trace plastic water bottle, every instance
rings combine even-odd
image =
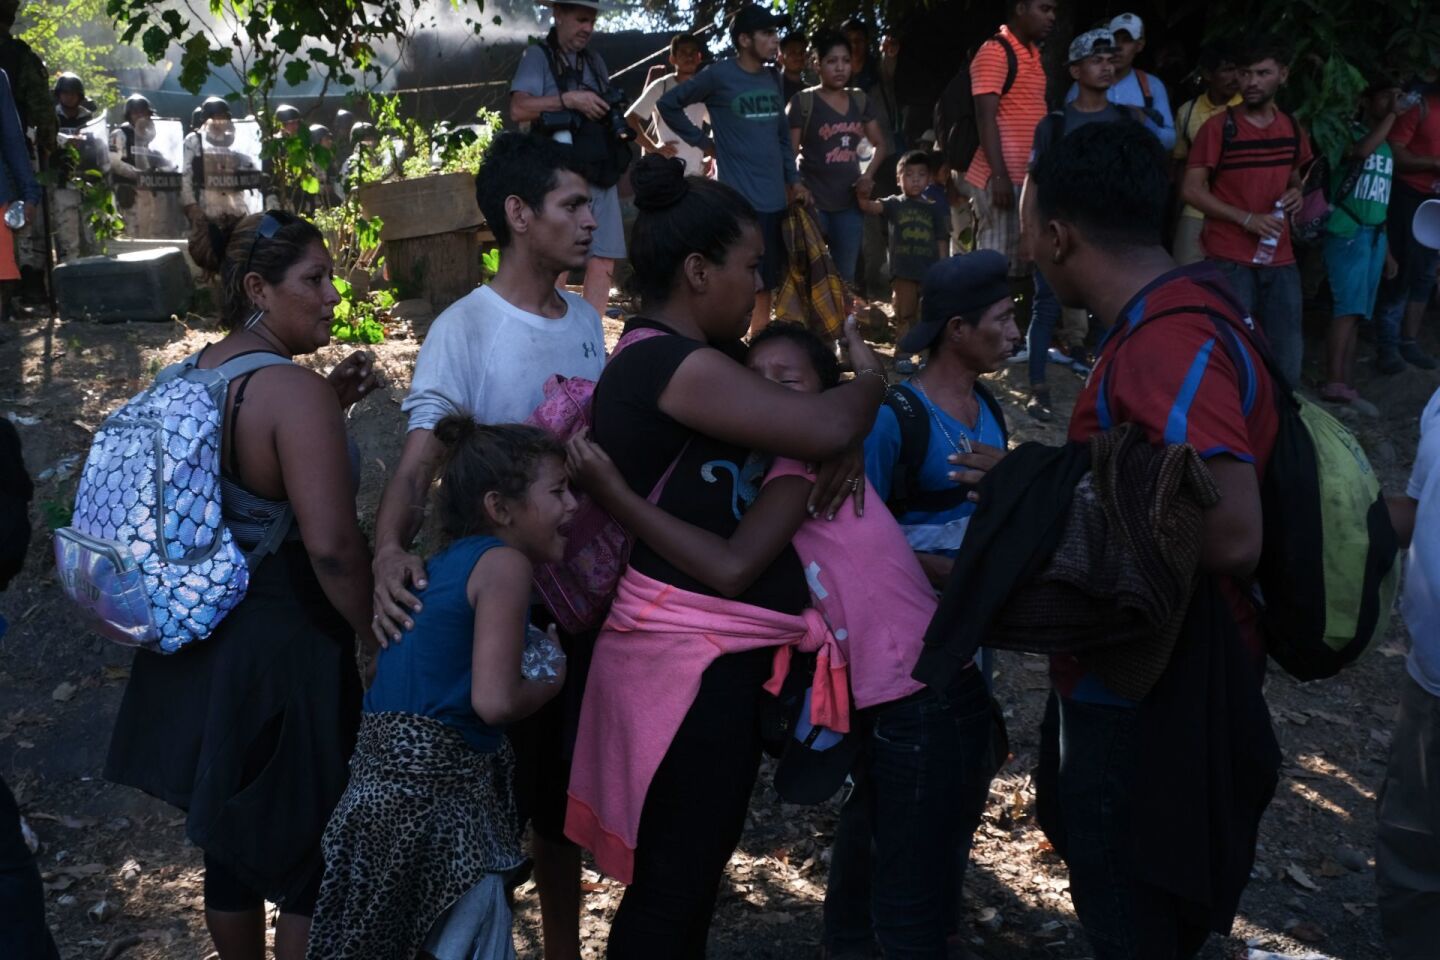
[[[1261,237],[1257,249],[1252,259],[1252,263],[1256,265],[1268,265],[1273,261],[1279,242],[1279,234],[1274,237]],[[1285,215],[1283,203],[1277,200],[1270,216],[1279,223],[1283,232],[1285,224]]]
[[[524,679],[544,683],[559,683],[558,667],[567,660],[564,652],[551,639],[547,631],[541,630],[533,624],[527,624],[525,643],[522,655],[521,674]]]

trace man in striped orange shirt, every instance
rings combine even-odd
[[[980,144],[964,178],[974,208],[977,248],[997,250],[1010,258],[1010,276],[1019,278],[1029,271],[1017,256],[1019,229],[1017,199],[1027,169],[1036,127],[1047,112],[1045,72],[1039,45],[1055,28],[1056,0],[1018,0],[1011,6],[1009,19],[996,36],[981,46],[969,66]]]

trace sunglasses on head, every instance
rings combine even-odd
[[[267,212],[257,226],[256,233],[248,252],[241,275],[243,277],[249,273],[252,260],[260,239],[273,239],[285,225],[272,213]]]

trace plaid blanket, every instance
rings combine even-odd
[[[791,206],[782,224],[782,234],[788,253],[788,267],[776,297],[774,313],[777,320],[802,323],[823,339],[832,341],[841,337],[847,310],[846,292],[816,219],[805,206],[798,204]]]

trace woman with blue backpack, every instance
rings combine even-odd
[[[168,550],[168,564],[194,563],[180,583],[146,581],[152,596],[163,587],[169,599],[147,617],[157,642],[139,644],[117,720],[105,771],[106,779],[135,787],[186,810],[186,837],[204,851],[206,922],[221,960],[261,960],[265,955],[265,900],[280,904],[274,951],[283,960],[303,957],[323,867],[319,838],[344,787],[360,714],[361,678],[356,666],[356,640],[371,637],[370,553],[357,521],[358,452],[346,435],[343,412],[377,384],[369,359],[356,352],[326,378],[292,361],[327,345],[338,294],[332,280],[333,264],[317,227],[288,213],[271,212],[224,224],[201,223],[189,242],[193,259],[219,276],[225,337],[156,379],[158,387],[176,380],[212,383],[210,402],[199,392],[193,417],[158,421],[156,449],[183,452],[199,426],[219,424],[218,458],[165,460],[153,483],[161,489],[150,529],[102,528],[112,542],[134,536],[137,554]],[[174,544],[208,525],[221,531],[216,541],[244,551],[244,563],[230,570],[176,556]],[[90,474],[92,466],[124,473],[126,462],[97,438],[77,500],[77,527],[105,500],[103,476]],[[227,611],[204,610],[249,575],[243,594]],[[74,543],[105,546],[92,524],[90,540],[74,536]],[[101,435],[126,426],[119,416],[102,428]],[[192,627],[189,633],[168,631],[179,619]]]

